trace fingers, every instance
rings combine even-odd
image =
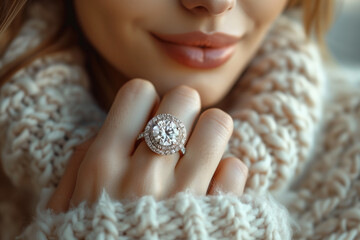
[[[132,198],[132,193],[145,193],[153,195],[158,199],[163,198],[168,193],[167,189],[173,184],[174,176],[174,169],[179,158],[179,153],[164,156],[156,154],[149,148],[143,139],[135,151],[130,164],[129,169],[125,177],[133,184],[122,187],[123,194]],[[200,97],[197,91],[191,88],[184,86],[179,86],[166,94],[163,98],[155,114],[155,116],[162,113],[169,113],[182,121],[186,129],[188,136],[201,108]]]
[[[201,115],[192,135],[191,136],[186,147],[187,151],[183,158],[179,162],[175,170],[176,180],[182,184],[181,188],[187,188],[191,189],[198,194],[205,194],[207,190],[210,181],[221,159],[233,130],[233,125],[232,118],[226,113],[219,109],[209,109]]]
[[[116,149],[119,154],[129,156],[132,152],[137,136],[142,130],[149,119],[153,110],[159,101],[159,98],[153,85],[148,81],[140,79],[135,79],[126,83],[118,92],[115,99],[97,139],[96,138],[97,145],[104,149]]]
[[[208,194],[213,195],[221,193],[227,193],[231,192],[239,196],[243,193],[248,173],[248,169],[246,165],[242,161],[238,159],[233,157],[222,159],[213,177],[211,185],[209,187]]]
[[[79,168],[75,187],[69,204],[75,206],[83,201],[94,202],[104,188],[112,196],[116,195],[118,191],[119,179],[124,175],[124,171],[127,170],[128,161],[135,145],[136,138],[142,130],[159,102],[159,98],[154,87],[149,81],[138,79],[134,79],[123,85],[116,95],[114,102],[102,127],[96,139],[89,150],[84,160]]]
[[[75,187],[78,170],[83,159],[87,151],[87,150],[94,140],[95,136],[77,146],[74,151],[68,162],[65,172],[61,179],[57,188],[50,199],[47,205],[47,208],[53,209],[54,212],[57,213],[63,212],[67,210],[69,206],[69,203],[73,193]]]
[[[189,87],[185,86],[180,86],[175,88],[164,96],[155,114],[155,116],[162,113],[168,113],[174,116],[182,121],[186,129],[187,136],[189,136],[192,126],[200,111],[201,107],[200,97],[197,91]],[[179,158],[179,154],[174,154],[166,156],[161,156],[156,154],[151,151],[144,141],[143,141],[135,152],[134,157],[138,159],[145,159],[144,156],[147,156],[146,161],[148,161],[150,156],[154,159],[162,158],[159,160],[162,162],[171,162],[175,164],[177,162],[173,160]]]
[[[201,102],[199,93],[194,89],[183,85],[175,88],[167,94],[166,94],[161,102],[157,111],[155,115],[163,113],[168,113],[180,119],[184,124],[186,128],[188,135],[190,132],[193,124],[196,118],[200,111],[201,107]]]

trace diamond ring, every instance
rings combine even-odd
[[[173,154],[180,151],[185,155],[185,149],[184,145],[186,140],[186,130],[184,124],[178,119],[170,114],[159,114],[151,119],[147,124],[144,132],[140,133],[136,140],[138,140],[144,137],[147,145],[154,152],[161,155],[168,155]]]

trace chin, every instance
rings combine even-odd
[[[223,95],[219,90],[219,89],[214,90],[213,88],[209,88],[209,86],[204,86],[206,87],[194,87],[199,93],[201,100],[201,104],[202,108],[207,108],[215,105],[221,101],[224,96],[225,98],[225,92]]]
[[[144,74],[144,76],[136,76],[142,78],[147,79],[153,83],[158,93],[161,98],[169,91],[178,86],[183,85],[187,86],[194,89],[199,93],[201,100],[201,106],[205,108],[213,106],[217,104],[224,98],[225,98],[232,86],[235,82],[237,78],[230,75],[229,72],[226,74],[221,74],[214,72],[211,74],[198,71],[185,71],[182,68],[181,71],[166,72],[160,76],[155,72],[152,74]],[[223,80],[227,78],[227,81]]]

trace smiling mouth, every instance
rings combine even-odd
[[[156,39],[163,51],[171,58],[177,62],[188,67],[206,69],[218,67],[228,61],[235,51],[235,45],[240,39],[240,37],[233,36],[222,33],[206,34],[198,31],[182,34],[173,34],[169,35],[152,33],[152,36]]]

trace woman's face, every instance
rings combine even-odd
[[[229,91],[258,47],[271,24],[282,11],[287,0],[141,0],[75,0],[76,13],[83,31],[96,50],[115,68],[129,79],[140,78],[150,80],[154,85],[161,96],[175,86],[185,85],[195,88],[200,94],[203,107],[210,106],[220,101]]]

